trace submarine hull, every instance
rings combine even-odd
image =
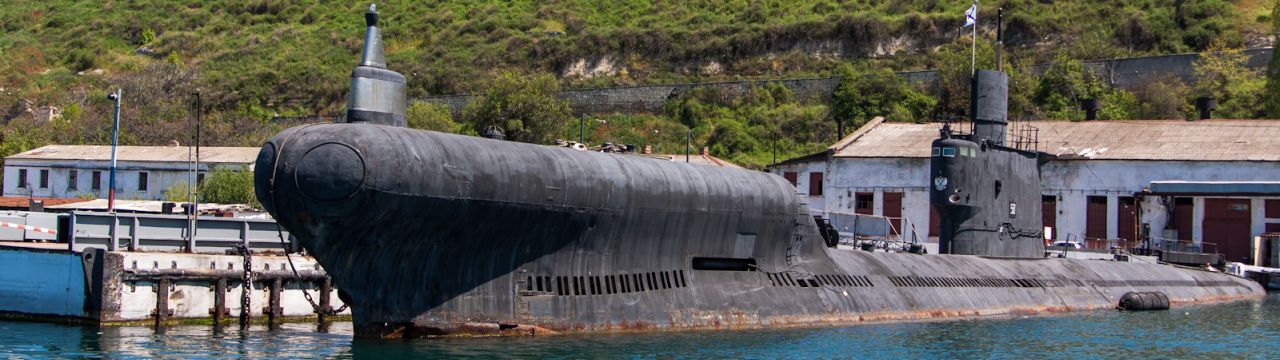
[[[965,255],[921,255],[856,251],[826,247],[806,206],[786,179],[765,173],[484,139],[366,123],[301,126],[284,131],[265,145],[257,160],[255,185],[264,206],[326,269],[352,309],[357,336],[382,338],[495,334],[514,335],[683,329],[723,329],[799,326],[1115,308],[1122,294],[1131,291],[1162,291],[1175,305],[1259,297],[1264,291],[1254,282],[1223,274],[1138,263],[1060,259],[999,259]]]

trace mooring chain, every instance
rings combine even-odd
[[[309,291],[304,287],[300,287],[300,289],[304,295],[304,297],[313,308],[314,311],[319,314],[330,315],[335,315],[342,312],[348,308],[348,304],[345,303],[337,309],[325,309],[316,303]],[[276,224],[278,236],[281,242],[286,258],[291,270],[296,278],[301,278],[300,275],[291,259],[290,252],[288,248],[288,244],[284,239],[282,231],[278,223]]]
[[[275,188],[276,179],[280,162],[280,157],[285,147],[294,135],[302,132],[307,128],[319,124],[306,124],[285,136],[276,148],[276,152],[273,160],[271,176],[268,179],[269,182],[267,190],[269,199],[274,206],[277,202]],[[323,309],[315,301],[305,287],[301,287],[304,297],[313,308],[317,314],[334,315],[346,310],[349,304],[344,303],[339,309]],[[284,239],[282,230],[277,219],[276,224],[277,232],[288,263],[293,273],[296,278],[301,278],[294,264],[291,259],[288,244]]]
[[[252,269],[252,252],[246,245],[237,245],[236,249],[243,255],[244,261],[244,270],[242,280],[242,287],[241,306],[240,321],[242,327],[247,326],[249,321],[249,314],[251,307],[251,300],[250,295],[252,291],[253,274]]]

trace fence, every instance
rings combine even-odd
[[[868,243],[880,248],[901,250],[912,244],[919,244],[928,240],[921,236],[913,223],[905,217],[888,217],[876,215],[836,212],[826,212],[824,215],[840,235],[840,244],[858,246]]]
[[[103,248],[109,251],[125,250],[133,251],[206,253],[224,253],[228,250],[242,245],[255,251],[281,251],[286,248],[295,251],[297,247],[288,233],[279,228],[275,222],[270,220],[202,217],[198,219],[194,238],[188,235],[188,220],[186,216],[141,214],[70,212],[59,219],[58,241],[68,245],[69,250],[79,252],[91,247]],[[281,245],[281,236],[287,245]]]

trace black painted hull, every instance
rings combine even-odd
[[[826,248],[806,207],[786,180],[769,174],[483,139],[370,124],[329,124],[288,129],[265,146],[256,168],[259,196],[267,208],[329,272],[351,305],[358,335],[372,337],[778,327],[912,319],[1113,308],[1125,291],[1164,291],[1175,304],[1260,297],[1263,290],[1250,281],[1222,274],[1137,263],[1051,259],[992,259],[973,256],[874,253]],[[753,259],[756,265],[747,271],[694,270],[690,264],[695,257]]]

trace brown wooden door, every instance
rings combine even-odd
[[[1117,226],[1118,230],[1117,237],[1127,241],[1121,245],[1125,247],[1134,247],[1138,238],[1137,219],[1138,213],[1136,199],[1133,197],[1119,197]]]
[[[1177,240],[1189,241],[1193,238],[1192,234],[1193,224],[1193,215],[1194,203],[1192,198],[1182,197],[1175,199],[1173,219],[1174,228],[1177,232]]]
[[[1087,239],[1086,246],[1090,248],[1099,249],[1106,248],[1107,228],[1107,197],[1103,196],[1087,196],[1086,223],[1086,228],[1085,235]]]
[[[1211,243],[1216,245],[1205,244],[1205,251],[1216,251],[1225,255],[1227,261],[1236,261],[1248,263],[1251,256],[1251,222],[1250,201],[1246,199],[1218,199],[1210,198],[1205,200],[1205,214],[1202,228],[1204,233],[1202,238],[1204,243]]]
[[[1058,238],[1056,231],[1056,218],[1057,196],[1042,196],[1042,226],[1050,229],[1054,238]]]
[[[883,216],[890,218],[890,222],[895,230],[897,228],[900,234],[906,234],[909,232],[901,227],[902,207],[902,203],[903,193],[884,192],[884,203],[883,201],[884,210]]]
[[[790,183],[794,186],[797,186],[797,173],[795,172],[784,172],[783,177]]]

